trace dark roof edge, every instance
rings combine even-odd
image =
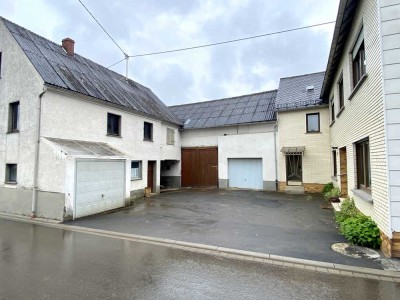
[[[4,20],[11,23],[17,27],[21,27],[22,28],[28,32],[33,35],[35,35],[43,39],[47,42],[59,47],[62,48],[62,45],[55,42],[37,33],[36,33],[29,29],[1,16],[0,17],[4,24]],[[84,59],[89,61],[94,64],[106,69],[112,72],[118,76],[125,78],[125,76],[111,69],[104,66],[99,63],[76,52],[74,52],[74,56],[78,56]],[[135,81],[128,77],[128,80],[133,82],[149,90],[151,90],[151,89]],[[11,35],[12,37],[17,43],[24,53],[25,54],[24,50],[22,48],[16,40],[12,33]],[[10,31],[7,27],[5,24],[6,30]],[[39,75],[41,74],[38,71]]]
[[[281,79],[279,80],[292,78],[302,77],[310,75],[325,73],[325,71],[321,71],[317,72],[315,72],[299,75],[297,75],[286,77],[279,78]]]
[[[276,113],[290,111],[303,110],[314,109],[324,107],[329,107],[328,103],[322,102],[321,103],[317,105],[301,106],[286,108],[275,109],[275,111]]]
[[[222,98],[218,99],[201,101],[197,102],[188,103],[176,105],[167,106],[170,107],[179,107],[189,105],[193,105],[197,104],[213,102],[225,100],[232,99],[234,99],[249,96],[262,94],[267,93],[277,92],[279,90],[277,89],[273,89],[275,90],[271,90],[260,92],[259,92],[248,94],[238,96]]]
[[[322,87],[321,92],[320,98],[326,102],[328,97],[329,89],[332,84],[327,82],[331,79],[331,73],[333,73],[337,70],[332,70],[332,66],[333,60],[336,55],[340,55],[344,51],[342,46],[341,49],[337,49],[337,43],[342,34],[341,30],[343,23],[346,10],[350,10],[354,8],[350,4],[359,1],[357,0],[340,0],[335,27],[334,33],[332,41],[329,55],[327,64],[326,71]],[[345,35],[349,34],[347,30],[344,34]],[[354,13],[355,9],[353,12]]]
[[[274,119],[266,121],[260,121],[243,123],[227,124],[215,126],[207,127],[202,127],[186,128],[183,127],[179,129],[182,131],[189,130],[199,130],[214,129],[224,127],[229,127],[247,125],[253,125],[262,124],[275,123],[277,122],[277,118],[274,118]],[[257,133],[259,132],[254,132]]]
[[[82,98],[86,98],[88,100],[96,103],[102,105],[115,108],[124,111],[136,114],[141,116],[150,118],[158,121],[180,126],[184,125],[181,123],[175,123],[169,120],[166,120],[154,115],[148,114],[145,113],[119,104],[109,102],[102,99],[74,91],[64,88],[47,83],[44,83],[44,87],[45,86],[51,90],[62,94],[71,94],[78,97]]]

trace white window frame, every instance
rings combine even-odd
[[[132,160],[131,163],[131,180],[138,180],[142,179],[142,161],[138,160]],[[132,168],[132,163],[138,163],[138,167],[136,168]]]

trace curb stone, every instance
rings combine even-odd
[[[400,272],[375,269],[323,262],[282,256],[236,249],[175,240],[123,233],[63,224],[57,221],[42,219],[35,219],[33,220],[28,217],[0,213],[0,219],[8,220],[40,225],[48,227],[83,233],[92,234],[107,237],[127,240],[158,245],[163,246],[180,249],[187,251],[222,257],[232,259],[251,261],[259,263],[263,263],[292,268],[297,268],[324,273],[356,277],[362,277],[377,280],[396,282],[400,283]]]

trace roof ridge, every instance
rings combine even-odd
[[[182,104],[167,106],[170,107],[176,107],[190,105],[206,103],[214,102],[231,99],[235,99],[237,98],[249,96],[261,94],[266,93],[277,92],[278,90],[279,89],[275,89],[271,90],[259,92],[256,92],[254,93],[237,96],[231,97],[222,98],[218,99],[208,100]]]
[[[55,42],[9,20],[0,15],[0,20],[35,68],[45,83],[51,84],[70,91],[90,96],[111,103],[119,102],[121,106],[137,111],[164,121],[180,124],[182,123],[169,108],[166,104],[159,99],[151,89],[106,67],[96,62],[77,53],[72,57],[64,53],[62,49],[62,45]],[[89,81],[85,84],[80,82],[79,79],[80,74],[84,74]],[[40,61],[34,61],[30,55],[39,55],[47,64]],[[23,46],[24,40],[28,41],[33,44],[32,48],[34,51],[29,51],[30,44]],[[60,75],[61,69],[70,75]],[[109,88],[107,95],[101,90]],[[121,88],[121,83],[126,83],[126,87]],[[96,81],[102,82],[101,87]],[[48,56],[44,53],[48,51]]]
[[[325,73],[327,71],[318,71],[320,72],[305,73],[307,74],[297,75],[285,77],[281,77],[280,79],[287,79],[291,78],[302,77],[312,75]]]
[[[1,16],[0,15],[0,19],[4,20],[10,23],[19,28],[21,28],[25,30],[31,34],[43,39],[47,42],[52,44],[58,47],[62,48],[62,45],[55,42],[47,38],[32,31]],[[109,71],[114,73],[120,77],[125,78],[123,75],[98,63],[93,60],[82,55],[76,52],[75,51],[74,56],[78,56],[83,59],[87,60],[96,65]],[[149,89],[149,88],[135,81],[128,77],[128,79],[136,84],[138,84],[145,88]],[[51,49],[50,50],[54,52],[54,51],[55,50]],[[7,30],[9,30],[8,27]],[[17,34],[21,35],[18,33],[17,33]]]

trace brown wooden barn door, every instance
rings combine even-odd
[[[183,148],[182,151],[182,186],[187,187],[218,187],[218,148]]]

